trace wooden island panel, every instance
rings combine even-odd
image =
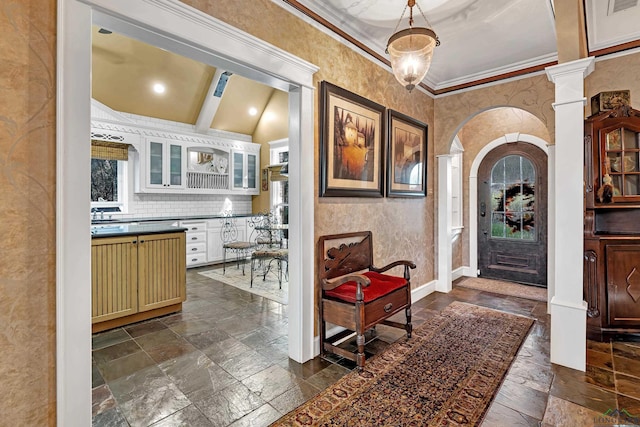
[[[92,238],[92,332],[98,332],[182,310],[182,303],[186,298],[186,240],[183,232],[143,235],[129,235],[118,237]]]

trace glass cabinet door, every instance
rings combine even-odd
[[[150,142],[149,147],[149,185],[163,185],[163,169],[164,155],[163,157],[164,144],[157,142]]]
[[[251,189],[257,189],[257,156],[254,154],[247,154],[247,187]]]
[[[182,186],[182,146],[173,144],[170,144],[170,166],[169,171],[170,175],[169,184],[172,186]]]
[[[245,186],[243,184],[244,172],[244,154],[240,152],[233,152],[233,185],[234,189],[241,189]]]
[[[172,143],[168,141],[148,140],[147,167],[147,187],[157,189],[174,189],[184,187],[184,177],[183,179],[185,157],[183,153],[183,145]]]
[[[625,201],[640,197],[640,168],[639,157],[640,153],[639,132],[624,128],[618,128],[616,129],[604,132],[603,156],[602,157],[604,164],[602,165],[603,175],[609,174],[613,188],[613,201]]]

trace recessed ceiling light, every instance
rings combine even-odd
[[[160,83],[155,83],[153,86],[153,91],[158,94],[162,94],[164,93],[166,89],[164,84]]]
[[[257,113],[257,109],[255,107],[251,107],[250,109],[249,107],[249,113],[251,116],[255,116]]]

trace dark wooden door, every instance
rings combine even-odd
[[[478,258],[479,276],[546,287],[547,283],[547,155],[536,146],[521,142],[500,145],[490,152],[480,165],[478,175]]]

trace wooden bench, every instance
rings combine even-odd
[[[405,260],[396,261],[380,268],[373,266],[373,254],[372,233],[368,231],[321,236],[316,250],[317,262],[316,268],[319,286],[319,304],[321,356],[329,352],[342,356],[356,362],[360,371],[365,365],[365,332],[379,324],[405,329],[409,339],[412,331],[411,316],[411,290],[409,269],[417,267],[413,262]],[[355,332],[357,350],[352,352],[339,346],[339,342]],[[327,323],[347,328],[331,337],[327,336]],[[403,324],[387,319],[404,309],[407,321]],[[397,266],[404,266],[403,277],[381,274]]]

